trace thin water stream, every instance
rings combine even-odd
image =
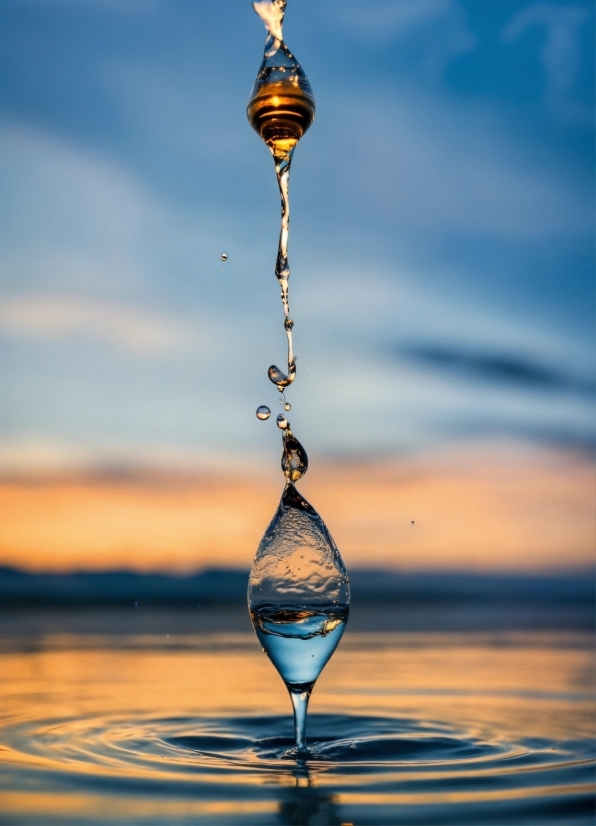
[[[341,639],[349,615],[350,595],[348,579],[339,551],[321,517],[293,486],[308,470],[307,452],[292,432],[289,420],[281,412],[275,421],[282,432],[282,468],[286,481],[279,507],[260,543],[251,572],[248,593],[249,610],[259,641],[288,688],[294,712],[296,754],[306,754],[306,718],[309,698],[316,681]],[[284,41],[282,28],[287,0],[263,0],[252,5],[265,24],[267,33],[263,58],[248,102],[247,113],[249,122],[267,145],[273,157],[281,201],[281,224],[275,272],[280,288],[288,350],[286,374],[274,364],[268,368],[268,377],[282,394],[284,411],[292,409],[283,392],[296,378],[296,359],[293,348],[293,321],[290,315],[288,245],[290,221],[289,185],[291,165],[296,146],[315,119],[315,99],[306,74]],[[269,407],[259,406],[256,416],[264,421],[270,417]],[[336,618],[332,632],[328,627],[330,617]]]

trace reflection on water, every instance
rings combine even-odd
[[[285,688],[249,634],[161,635],[46,635],[25,651],[16,637],[4,639],[0,678],[0,821],[7,823],[81,823],[360,824],[593,823],[593,639],[588,635],[555,633],[445,634],[350,634],[349,628],[341,648],[321,677],[313,694],[308,736],[314,754],[301,763],[280,757],[294,741],[290,707]]]

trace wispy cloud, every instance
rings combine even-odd
[[[32,5],[37,5],[76,6],[83,6],[87,8],[96,9],[112,13],[131,15],[152,14],[156,12],[161,4],[161,0],[126,0],[126,2],[121,2],[121,0],[25,0]]]
[[[371,40],[382,47],[392,43],[399,43],[401,49],[406,51],[411,61],[413,55],[418,55],[424,69],[431,74],[439,74],[455,56],[475,49],[476,39],[469,26],[462,8],[456,0],[402,0],[398,3],[385,0],[372,0],[372,2],[347,2],[335,7],[334,12],[339,21],[360,39]]]
[[[145,355],[155,355],[169,352],[192,342],[191,332],[181,322],[146,309],[82,297],[36,296],[17,296],[3,299],[0,305],[0,332],[11,336],[47,339],[90,339],[106,342],[136,354]]]
[[[574,236],[592,230],[592,202],[590,194],[571,181],[565,172],[537,165],[527,149],[508,135],[501,120],[489,112],[472,111],[466,106],[448,105],[403,93],[395,93],[391,100],[369,98],[360,101],[353,116],[353,101],[338,109],[335,120],[347,124],[342,175],[353,192],[356,186],[381,221],[391,217],[425,232],[453,232],[470,236],[500,237],[510,240],[535,239],[552,235]]]
[[[415,361],[440,371],[448,371],[463,378],[500,384],[513,385],[530,390],[558,392],[586,395],[593,395],[596,388],[596,384],[593,378],[586,378],[558,370],[548,363],[533,362],[511,352],[489,353],[460,349],[450,346],[424,345],[422,346],[400,346],[395,350],[398,355]]]
[[[510,20],[501,33],[502,40],[507,43],[515,42],[526,32],[534,27],[545,28],[546,35],[540,53],[540,58],[546,81],[546,98],[554,108],[564,107],[565,113],[569,112],[571,104],[571,95],[580,70],[582,55],[580,40],[580,29],[587,21],[590,15],[587,8],[580,6],[537,3],[521,10]]]

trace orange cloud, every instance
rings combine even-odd
[[[430,459],[315,465],[299,487],[323,516],[337,542],[348,566],[383,566],[406,569],[534,570],[591,565],[595,557],[593,466],[581,456],[556,450],[525,452],[511,447]],[[156,473],[119,479],[97,477],[0,482],[0,564],[39,570],[103,569],[121,567],[143,570],[189,571],[209,566],[250,566],[258,542],[274,512],[281,490],[281,477],[271,472],[251,479],[227,474],[171,475]]]

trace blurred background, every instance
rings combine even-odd
[[[292,1],[283,32],[314,86],[317,120],[296,151],[292,178],[291,291],[299,378],[288,392],[293,430],[310,454],[310,471],[300,488],[325,518],[363,599],[470,601],[518,593],[518,603],[591,603],[594,537],[594,11],[591,3],[454,0]],[[262,55],[265,30],[247,2],[169,0],[4,0],[0,9],[0,236],[0,554],[2,599],[12,602],[183,601],[194,607],[224,598],[242,604],[246,570],[282,491],[276,392],[265,371],[286,356],[280,302],[273,270],[279,224],[279,203],[271,157],[245,119],[245,104]],[[262,403],[274,410],[269,422],[258,422],[253,412]]]

